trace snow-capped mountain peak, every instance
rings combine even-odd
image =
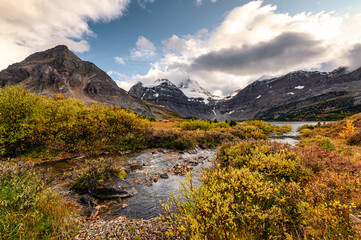
[[[188,79],[178,84],[178,88],[189,98],[197,100],[199,100],[203,99],[203,100],[206,104],[212,99],[219,99],[217,98],[219,97],[215,96],[208,91],[201,87],[196,80],[191,80],[189,77]]]

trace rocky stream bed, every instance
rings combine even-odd
[[[101,156],[89,157],[84,156],[52,162],[48,162],[38,165],[42,168],[48,168],[54,179],[50,187],[67,201],[75,205],[78,212],[78,218],[81,226],[76,239],[166,239],[166,225],[157,217],[164,212],[161,203],[165,203],[171,199],[172,194],[178,194],[181,187],[186,178],[185,174],[189,172],[192,177],[192,184],[197,185],[202,174],[202,170],[211,168],[215,164],[217,149],[204,149],[196,148],[191,150],[181,151],[162,149],[149,149],[137,152],[122,152],[118,154],[105,153]],[[84,161],[91,158],[95,159],[102,158],[119,162],[127,173],[126,184],[130,183],[133,188],[129,197],[120,197],[108,199],[97,198],[94,193],[79,193],[71,189],[72,181],[68,176],[81,167]],[[297,134],[293,133],[283,136],[273,136],[270,140],[289,143],[294,146],[298,143]]]
[[[163,222],[157,218],[163,211],[161,203],[167,202],[173,194],[179,193],[179,189],[186,180],[185,172],[190,172],[192,179],[192,184],[198,184],[203,169],[208,169],[212,167],[216,159],[216,149],[203,149],[197,148],[192,150],[182,151],[174,151],[163,149],[150,149],[133,153],[128,152],[117,154],[106,154],[101,158],[110,158],[120,162],[128,174],[125,180],[133,186],[136,192],[133,196],[107,199],[100,199],[89,193],[78,193],[70,189],[71,181],[67,176],[78,169],[81,164],[87,157],[82,156],[75,158],[41,164],[40,167],[49,169],[54,177],[51,187],[54,191],[58,193],[67,201],[75,205],[78,212],[81,228],[76,239],[164,239],[166,228]]]

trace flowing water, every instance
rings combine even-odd
[[[197,148],[189,151],[173,151],[162,149],[150,149],[135,153],[126,154],[121,156],[111,156],[122,162],[125,168],[129,168],[130,165],[137,165],[143,168],[128,173],[126,180],[134,185],[138,193],[132,197],[120,199],[108,200],[93,200],[100,206],[99,215],[104,219],[112,219],[122,215],[130,219],[137,218],[149,219],[157,216],[164,211],[160,202],[165,203],[170,199],[173,193],[178,194],[183,182],[186,182],[186,176],[181,174],[176,174],[171,170],[176,166],[192,166],[191,176],[193,185],[197,185],[203,169],[208,169],[213,166],[216,158],[216,149],[201,149]],[[77,168],[84,159],[82,158],[77,158],[54,162],[47,162],[40,165],[41,168],[49,168],[56,179],[61,179],[64,173],[70,172]],[[70,187],[64,187],[64,181],[60,184],[53,186],[57,191],[70,200],[77,201],[85,194],[79,195],[68,190]],[[167,173],[168,179],[158,178],[161,173]]]
[[[216,149],[201,149],[197,148],[189,151],[174,151],[162,149],[150,149],[134,153],[112,156],[119,161],[122,161],[125,168],[135,164],[142,169],[131,171],[126,178],[127,181],[131,182],[138,192],[135,196],[127,198],[111,200],[95,200],[100,207],[99,214],[103,219],[111,219],[121,215],[130,218],[140,218],[147,219],[155,217],[162,213],[163,209],[159,201],[166,203],[173,193],[178,194],[182,184],[187,178],[183,175],[175,174],[174,169],[178,166],[192,166],[191,176],[193,185],[197,185],[203,169],[209,169],[215,163],[216,157]],[[278,126],[289,125],[293,127],[292,131],[281,136],[271,136],[270,140],[277,141],[289,144],[294,147],[299,141],[297,128],[306,124],[314,125],[318,122],[270,122],[270,124]],[[55,162],[43,163],[40,167],[49,167],[59,179],[64,173],[72,171],[85,159],[81,158],[77,158]],[[72,200],[79,201],[81,196],[63,188],[62,190],[71,196]],[[164,179],[158,176],[163,173],[167,173],[170,178]]]
[[[280,126],[286,125],[290,125],[292,126],[292,130],[291,131],[280,136],[274,135],[270,137],[270,140],[279,142],[283,143],[287,143],[291,145],[292,146],[296,146],[299,142],[299,137],[298,137],[300,133],[296,130],[300,127],[304,125],[315,125],[319,122],[310,121],[308,122],[267,122],[271,125]]]

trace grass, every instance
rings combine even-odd
[[[4,162],[0,167],[0,239],[71,239],[76,231],[77,226],[73,212],[73,207],[66,203],[58,196],[48,190],[41,174],[29,167],[27,168],[20,167],[15,164]]]

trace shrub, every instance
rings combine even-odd
[[[108,159],[100,158],[101,159],[90,160],[86,160],[81,164],[80,169],[76,170],[74,173],[75,182],[72,188],[75,190],[82,192],[88,190],[88,184],[90,180],[107,181],[112,181],[113,177],[125,178],[127,175],[120,163],[112,159]]]
[[[75,217],[72,212],[73,207],[63,202],[60,197],[47,190],[45,183],[38,172],[31,168],[22,168],[11,163],[2,163],[0,167],[0,239],[69,239],[73,237],[76,229],[76,224]]]
[[[213,121],[215,122],[210,121],[198,120],[191,120],[189,121],[185,121],[180,123],[179,126],[182,130],[188,130],[192,131],[197,130],[203,130],[205,131],[217,128],[228,128],[230,127],[227,123],[223,122]]]
[[[198,132],[195,134],[196,144],[204,148],[209,147],[215,147],[222,144],[222,143],[226,141],[230,141],[235,140],[235,137],[231,134],[227,132],[218,130],[210,130],[212,131]]]
[[[277,126],[272,126],[265,122],[266,121],[258,120],[249,120],[251,121],[246,121],[241,123],[241,125],[250,125],[258,127],[261,130],[266,134],[273,133],[274,129]]]
[[[155,120],[157,119],[153,116],[152,116],[148,118],[148,121],[153,122],[157,121]]]
[[[303,129],[301,129],[300,132],[302,137],[308,137],[312,136],[313,132],[311,129],[305,128]]]
[[[65,98],[62,94],[58,93],[55,93],[54,96],[55,100],[64,100]]]
[[[361,164],[352,162],[340,156],[335,152],[320,148],[316,146],[312,147],[298,149],[297,151],[301,158],[302,165],[303,165],[310,169],[315,173],[320,173],[318,172],[323,171],[346,172],[349,174],[354,174],[356,173],[361,174]]]
[[[152,147],[159,147],[173,149],[181,149],[179,150],[189,149],[195,147],[196,143],[196,141],[194,135],[186,131],[170,130],[154,130],[152,131],[148,131],[147,135],[146,136],[147,146]]]
[[[356,208],[361,209],[361,183],[359,179],[360,166],[342,160],[335,155],[321,163],[328,167],[318,166],[313,161],[322,160],[327,151],[319,148],[316,153],[308,151],[303,151],[301,157],[293,150],[282,144],[262,141],[247,141],[249,142],[226,143],[219,150],[217,156],[221,164],[216,168],[204,173],[201,185],[194,187],[190,178],[183,187],[179,198],[173,197],[173,201],[164,206],[169,215],[165,218],[169,227],[169,236],[185,239],[359,239],[361,235],[357,227],[350,222],[349,216]],[[175,206],[176,212],[170,212],[171,206]]]
[[[281,126],[274,126],[273,133],[277,135],[281,135],[291,131],[292,130],[292,126],[290,125],[283,125]]]
[[[348,119],[346,122],[346,124],[343,128],[343,129],[339,134],[342,138],[346,139],[352,135],[354,133],[355,127],[353,123],[353,120],[352,119]]]
[[[236,121],[232,120],[229,122],[229,124],[232,128],[233,127],[237,125],[238,123]]]
[[[335,149],[335,146],[331,143],[329,139],[325,137],[323,137],[320,144],[319,145],[321,148],[331,151]]]
[[[300,160],[299,156],[287,146],[276,142],[258,141],[246,141],[242,142],[225,144],[219,150],[217,154],[217,159],[224,168],[229,166],[239,168],[245,167],[253,171],[257,171],[262,173],[268,177],[288,180],[292,179],[296,181],[307,178],[309,171],[299,164]]]
[[[236,136],[241,139],[267,139],[267,135],[260,129],[256,126],[240,124],[230,129],[229,131],[232,135]]]
[[[350,145],[356,145],[360,146],[361,144],[361,131],[358,131],[347,138],[347,144]]]
[[[68,99],[59,101],[49,98],[34,95],[25,90],[18,87],[8,87],[0,90],[0,156],[12,156],[30,152],[35,149],[46,148],[61,151],[76,152],[80,151],[109,150],[144,148],[144,133],[149,127],[149,122],[141,118],[132,111],[102,104],[94,104],[88,108],[84,103],[74,99]]]

